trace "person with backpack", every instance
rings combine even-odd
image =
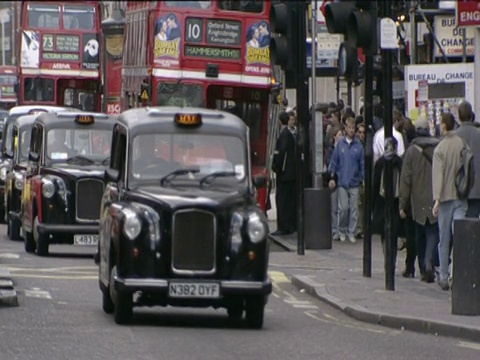
[[[432,169],[433,153],[435,148],[439,141],[438,139],[430,136],[428,120],[422,119],[418,119],[415,124],[416,136],[412,141],[404,156],[400,182],[399,207],[399,211],[401,218],[406,219],[407,215],[411,215],[413,219],[415,228],[415,243],[416,253],[418,257],[418,265],[421,275],[421,280],[430,283],[434,282],[434,268],[437,263],[438,229],[437,219],[433,216],[432,211],[433,200],[432,193]],[[404,274],[415,274],[415,257],[409,261],[406,260],[406,267]]]
[[[472,151],[474,156],[474,166],[475,170],[480,172],[480,129],[476,128],[473,121],[474,115],[471,104],[464,100],[458,107],[458,113],[460,121],[460,127],[456,130],[456,134],[466,142]],[[467,202],[468,206],[466,217],[471,218],[479,218],[480,214],[480,181],[475,177],[475,181],[469,193]]]
[[[449,260],[451,251],[452,237],[452,230],[453,220],[465,217],[467,209],[467,197],[462,189],[458,192],[459,184],[465,181],[465,176],[459,179],[459,173],[463,172],[468,176],[463,161],[462,154],[469,150],[468,145],[453,131],[455,126],[455,117],[450,113],[442,113],[440,125],[442,137],[434,152],[432,171],[432,186],[434,203],[432,211],[433,215],[438,218],[439,234],[439,246],[438,246],[440,269],[438,283],[442,290],[449,290]]]

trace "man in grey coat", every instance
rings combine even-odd
[[[430,283],[434,281],[434,267],[437,262],[438,228],[437,221],[432,212],[433,199],[432,182],[432,169],[433,153],[435,148],[439,141],[438,139],[430,136],[428,120],[418,119],[415,124],[416,136],[407,150],[404,156],[400,181],[399,200],[399,209],[400,215],[403,219],[407,218],[407,213],[410,209],[412,213],[411,215],[415,223],[415,242],[418,259],[418,264],[421,275],[421,280]],[[414,266],[414,258],[411,266]]]
[[[475,218],[479,218],[480,214],[480,129],[476,128],[473,122],[474,118],[474,114],[470,102],[464,101],[458,106],[458,114],[461,122],[460,127],[456,130],[456,134],[460,137],[467,143],[474,155],[474,167],[476,170],[475,183],[469,194],[467,202],[468,202],[468,207],[466,217]]]
[[[432,182],[434,205],[432,211],[434,216],[438,217],[439,235],[439,247],[438,245],[440,269],[438,283],[442,290],[449,290],[450,287],[448,282],[449,272],[449,259],[451,251],[452,237],[452,226],[454,220],[464,218],[467,210],[467,199],[459,198],[455,183],[456,174],[461,162],[461,152],[464,146],[464,141],[454,133],[455,119],[451,113],[442,113],[440,126],[442,137],[434,152],[432,172]]]

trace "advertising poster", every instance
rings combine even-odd
[[[121,109],[120,105],[122,81],[122,59],[124,39],[124,35],[116,34],[109,34],[106,38],[106,54],[107,52],[105,70],[106,82],[105,86],[106,108],[106,113],[109,115],[116,115],[120,114]]]
[[[24,30],[22,34],[21,53],[21,57],[20,61],[21,67],[30,68],[38,68],[39,66],[40,47],[39,40],[39,33],[31,30]]]
[[[178,18],[175,14],[170,13],[164,16],[161,16],[157,19],[155,27],[154,48],[154,63],[166,67],[178,67],[179,65],[181,38],[181,30]]]
[[[99,58],[100,54],[99,47],[99,42],[96,34],[83,34],[83,45],[82,68],[85,69],[89,69],[94,70],[99,69]]]
[[[270,57],[269,46],[271,37],[269,24],[265,21],[259,21],[261,22],[254,23],[247,27],[246,31],[245,44],[246,49],[245,54],[245,72],[252,74],[269,76],[271,67],[270,64]]]
[[[474,63],[456,63],[454,67],[452,64],[439,64],[409,65],[405,67],[405,85],[406,107],[405,114],[414,121],[420,117],[426,118],[429,122],[433,130],[438,123],[442,112],[451,112],[458,119],[458,114],[457,109],[460,102],[464,100],[469,101],[475,108],[474,87]]]

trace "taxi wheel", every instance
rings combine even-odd
[[[115,307],[110,295],[108,289],[104,290],[106,291],[102,291],[102,307],[103,311],[107,314],[112,314],[114,311],[114,307]]]
[[[227,307],[227,311],[229,318],[234,319],[241,319],[243,315],[243,306],[244,308],[243,302],[243,298],[242,298],[238,300],[232,300],[230,304]]]
[[[24,231],[24,247],[26,252],[29,253],[34,253],[36,249],[36,244],[32,233]]]
[[[251,296],[246,299],[246,319],[247,325],[251,328],[257,329],[261,329],[263,325],[264,318],[264,314],[265,302],[264,296]]]
[[[38,228],[39,223],[38,216],[36,216],[34,220],[33,231],[33,236],[36,244],[37,250],[37,255],[42,256],[47,256],[49,252],[49,242],[48,244],[49,236],[47,235],[38,233],[37,227]]]
[[[113,267],[110,273],[110,283],[109,281],[110,296],[113,301],[114,305],[114,319],[117,324],[128,324],[131,320],[133,313],[133,297],[131,293],[127,293],[116,291],[114,285],[114,278],[116,274],[116,267]]]
[[[5,215],[6,217],[6,211],[2,209],[0,209],[0,222],[1,224],[5,224],[6,222]]]
[[[9,219],[7,223],[7,233],[10,239],[13,240],[19,240],[21,239],[20,234],[20,222],[12,219]]]

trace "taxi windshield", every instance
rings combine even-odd
[[[188,134],[140,134],[133,139],[130,153],[131,159],[129,173],[130,182],[135,184],[158,182],[165,177],[170,177],[169,182],[174,183],[187,180],[194,180],[197,185],[208,176],[210,181],[216,184],[244,181],[246,174],[246,165],[245,146],[240,138],[226,135]],[[185,173],[183,169],[194,169]]]
[[[21,162],[28,161],[29,148],[30,142],[31,132],[31,128],[27,128],[29,129],[20,130],[20,133],[18,147],[18,162]]]
[[[94,129],[85,130],[83,129],[58,129],[50,129],[47,133],[46,158],[52,162],[73,162],[82,160],[88,163],[101,163],[109,157],[111,142],[111,131],[106,130]]]

